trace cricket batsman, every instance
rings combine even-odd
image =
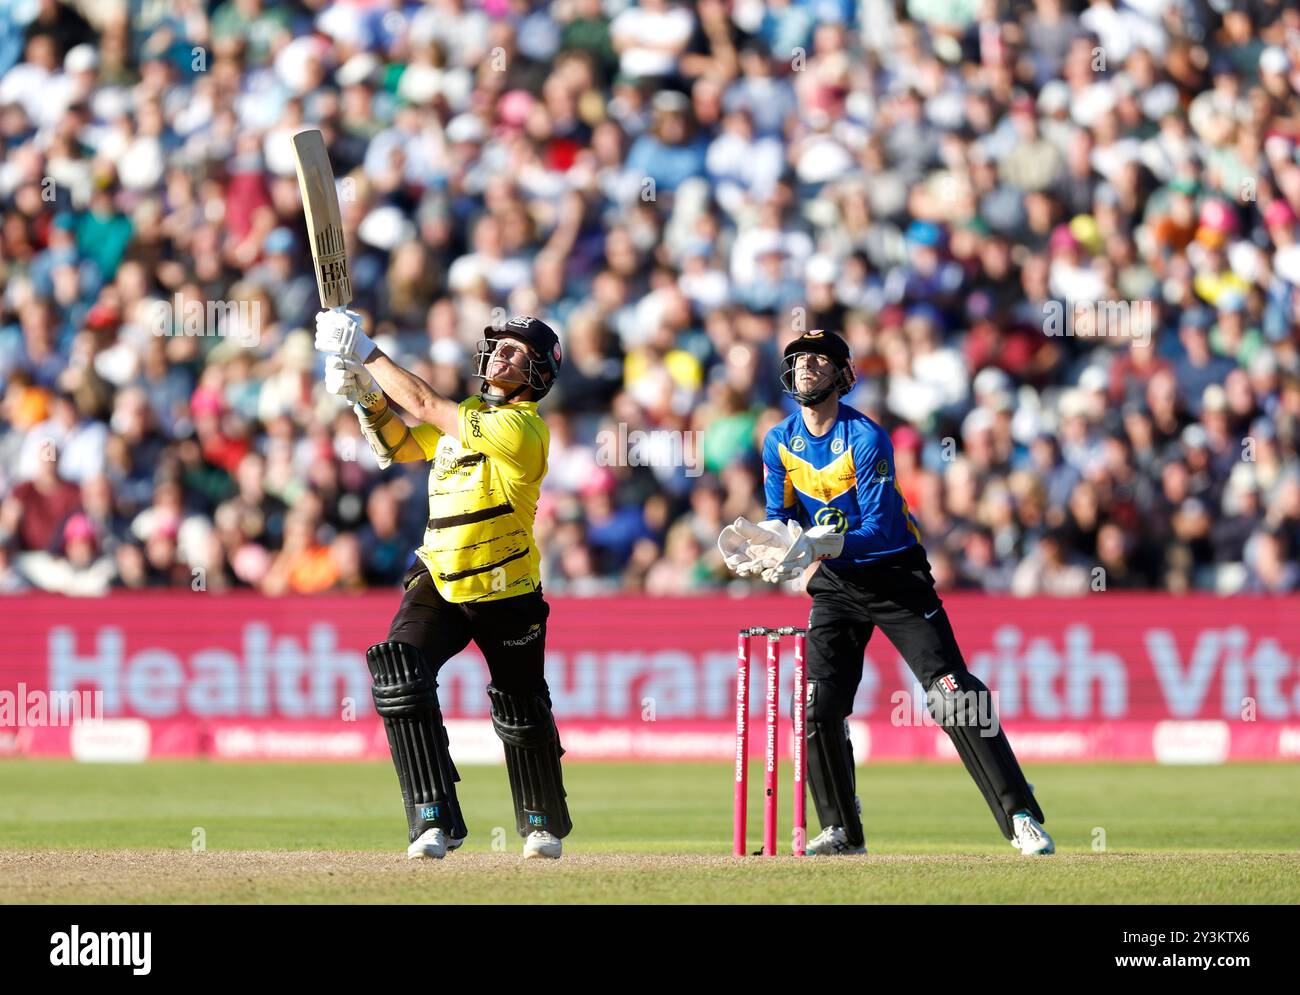
[[[408,820],[408,858],[441,858],[461,845],[468,833],[455,792],[457,779],[436,691],[439,668],[473,641],[482,652],[491,676],[487,691],[494,728],[502,743],[524,858],[559,858],[571,826],[562,779],[560,743],[543,668],[548,608],[541,591],[538,550],[532,534],[540,486],[547,469],[549,433],[536,405],[555,383],[563,356],[555,331],[534,316],[517,316],[498,328],[486,328],[475,357],[474,375],[482,379],[480,394],[458,403],[442,396],[384,354],[365,333],[357,312],[330,310],[317,314],[315,348],[327,355],[326,387],[353,405],[364,435],[383,469],[395,462],[430,461],[428,523],[415,563],[404,578],[404,595],[384,641],[366,651],[375,707],[384,722]],[[419,422],[409,428],[389,405],[390,398]]]
[[[867,416],[841,402],[856,380],[848,344],[837,333],[815,330],[796,338],[783,352],[781,388],[801,409],[767,432],[763,453],[767,521],[755,524],[742,519],[724,529],[718,544],[730,570],[776,583],[794,578],[813,566],[806,588],[812,597],[807,639],[806,739],[809,782],[822,832],[806,845],[809,855],[866,853],[847,721],[862,674],[865,647],[878,626],[902,655],[926,694],[929,712],[941,724],[989,806],[1005,838],[1023,855],[1052,854],[1055,844],[1040,824],[1046,820],[998,722],[987,687],[967,669],[935,585],[919,531],[895,478],[893,447],[887,433]]]

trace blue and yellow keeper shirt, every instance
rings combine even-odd
[[[549,432],[533,401],[490,406],[474,396],[459,405],[459,440],[448,437],[432,424],[420,424],[411,431],[431,465],[428,483],[430,517],[418,556],[427,566],[439,594],[450,603],[500,600],[540,589],[540,557],[532,534],[541,483],[547,469]]]
[[[766,433],[763,452],[766,513],[768,520],[796,521],[806,528],[829,524],[846,538],[841,556],[826,562],[842,566],[865,564],[904,551],[920,542],[920,531],[906,503],[895,475],[893,446],[886,432],[866,415],[841,403],[835,423],[824,436],[813,436],[804,423],[801,412],[796,412]]]

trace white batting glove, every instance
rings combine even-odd
[[[764,569],[761,575],[762,579],[770,583],[778,583],[798,577],[809,564],[819,560],[838,557],[842,553],[845,536],[841,533],[835,533],[830,525],[816,526],[797,536],[786,555],[778,564]]]
[[[351,405],[359,404],[362,397],[373,392],[375,388],[375,381],[361,364],[344,359],[337,355],[332,355],[327,358],[325,366],[325,385],[327,392],[343,398]]]
[[[375,344],[366,334],[362,326],[360,313],[349,310],[326,310],[317,313],[316,320],[315,349],[322,353],[341,356],[345,359],[364,362],[375,349]]]

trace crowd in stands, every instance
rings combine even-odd
[[[0,590],[253,589],[272,595],[395,586],[424,534],[427,464],[378,469],[350,410],[328,393],[309,332],[318,304],[289,137],[307,127],[323,130],[339,184],[357,309],[385,351],[449,396],[475,393],[469,360],[485,326],[519,313],[539,314],[561,333],[565,368],[542,409],[551,429],[550,462],[536,527],[546,594],[688,593],[762,586],[728,577],[714,546],[721,527],[740,515],[762,520],[761,437],[793,408],[778,384],[780,349],[799,332],[820,327],[846,336],[859,378],[846,400],[891,432],[900,482],[941,588],[1065,596],[1122,588],[1282,593],[1300,588],[1300,13],[1288,0],[697,0],[480,0],[22,2],[0,6]]]

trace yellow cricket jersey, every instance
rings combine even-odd
[[[411,432],[432,465],[428,482],[430,516],[422,545],[416,552],[428,568],[440,595],[451,603],[497,600],[535,591],[540,587],[540,558],[532,534],[541,482],[546,472],[550,432],[532,401],[491,406],[474,396],[459,404],[459,444],[431,424],[416,425]]]

